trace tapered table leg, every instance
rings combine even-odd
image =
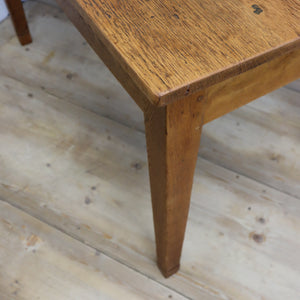
[[[157,262],[160,269],[164,276],[168,277],[175,273],[179,269],[181,252],[189,209],[191,192],[200,139],[203,120],[204,102],[204,97],[200,95],[192,96],[188,99],[180,100],[167,106],[153,109],[152,111],[145,113],[145,123],[151,190],[157,253]]]
[[[6,0],[6,3],[11,16],[14,27],[21,45],[25,45],[31,43],[32,41],[24,11],[23,6],[21,0]]]

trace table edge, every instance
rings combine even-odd
[[[296,39],[253,57],[250,58],[240,63],[235,64],[228,67],[224,69],[217,73],[213,73],[195,80],[194,81],[164,92],[156,93],[154,101],[158,103],[158,106],[164,106],[169,104],[175,101],[191,95],[225,80],[239,75],[257,67],[272,60],[276,58],[290,53],[300,48],[300,37],[296,38]]]
[[[92,34],[96,35],[105,47],[110,53],[111,59],[116,60],[128,75],[132,81],[150,103],[156,106],[165,106],[175,101],[189,96],[227,79],[231,78],[255,68],[275,58],[286,54],[300,48],[300,36],[286,43],[236,64],[227,67],[221,70],[216,73],[212,73],[203,77],[198,78],[192,82],[188,82],[183,85],[164,91],[156,91],[150,88],[142,78],[138,76],[134,70],[126,60],[105,35],[97,26],[88,22],[89,17],[76,1],[68,0],[56,0],[60,7],[65,11],[71,8],[75,9],[82,19],[85,19]],[[113,73],[115,77],[119,77]]]

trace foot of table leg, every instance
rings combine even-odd
[[[32,41],[24,11],[23,6],[21,0],[6,0],[6,3],[12,19],[14,27],[21,45],[25,45],[31,43]]]
[[[157,253],[157,264],[164,276],[168,277],[177,272],[179,268],[181,252],[184,237],[190,202],[190,198],[201,133],[203,114],[203,104],[202,97],[192,97],[183,101],[178,101],[165,107],[157,108],[150,112],[145,114],[145,124],[147,144],[150,179],[153,211]]]

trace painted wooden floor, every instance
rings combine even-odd
[[[191,207],[183,253],[180,272],[166,281],[155,266],[155,248],[142,113],[61,12],[50,0],[45,3],[30,1],[25,4],[34,41],[32,45],[22,48],[18,44],[9,19],[0,24],[0,276],[0,299],[149,299],[266,300],[299,299],[300,291],[300,88],[299,81],[265,96],[238,110],[208,124],[204,128],[194,182]]]

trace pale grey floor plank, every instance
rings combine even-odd
[[[186,298],[104,255],[98,251],[85,245],[21,211],[0,200],[0,300],[23,299],[75,300],[124,299],[175,299],[182,300]]]

